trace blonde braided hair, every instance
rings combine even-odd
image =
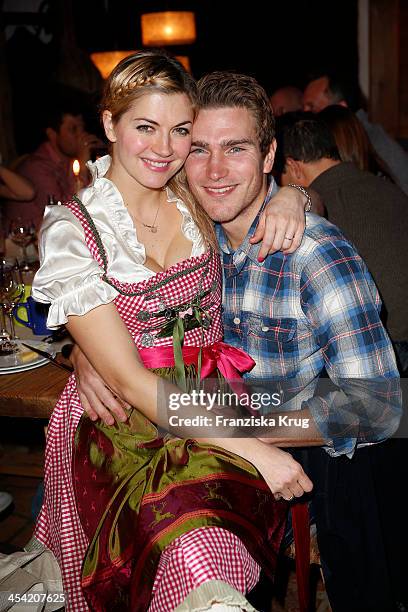
[[[134,102],[142,96],[154,92],[167,94],[182,93],[187,95],[195,112],[196,108],[197,90],[196,84],[194,79],[175,58],[160,50],[142,50],[125,58],[114,68],[105,85],[101,103],[101,117],[104,110],[110,110],[114,124],[118,122],[122,115],[126,113]],[[176,196],[184,202],[200,232],[209,245],[216,247],[216,241],[213,223],[205,212],[195,199],[189,190],[184,170],[182,169],[169,181],[168,186]]]

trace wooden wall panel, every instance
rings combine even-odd
[[[399,124],[398,137],[408,139],[408,2],[405,0],[400,0],[399,22],[400,24],[400,54],[399,77]]]
[[[399,59],[400,55],[399,40],[399,8],[400,0],[371,0],[370,5],[370,91],[369,110],[371,120],[382,124],[385,129],[393,136],[397,136],[399,129]]]

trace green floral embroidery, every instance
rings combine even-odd
[[[100,468],[103,464],[105,460],[105,455],[94,441],[90,443],[89,455],[91,463],[97,468]]]

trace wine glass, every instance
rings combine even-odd
[[[2,354],[7,354],[17,352],[19,346],[15,341],[16,337],[13,316],[13,311],[15,307],[24,295],[24,285],[21,281],[21,276],[20,271],[16,265],[10,265],[3,260],[0,263],[0,303],[2,314],[2,327],[0,339],[0,350]],[[8,315],[10,327],[10,334],[6,328],[6,315]]]
[[[6,322],[6,316],[5,311],[0,300],[0,325],[1,323],[0,332],[0,355],[8,354],[13,352],[13,347],[11,343],[11,339],[10,334],[7,329]],[[12,258],[8,258],[0,257],[0,279],[3,283],[3,273],[5,269],[13,268],[18,270],[18,263],[16,259]]]
[[[25,270],[29,270],[30,268],[28,261],[27,250],[27,246],[35,239],[35,226],[32,220],[27,220],[20,217],[17,217],[10,222],[9,237],[13,242],[22,248],[23,256],[23,260],[21,263],[21,269]]]

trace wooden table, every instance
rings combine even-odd
[[[0,416],[48,419],[56,402],[64,387],[69,377],[69,373],[51,364],[48,364],[37,368],[23,372],[5,375],[0,375]]]
[[[5,375],[0,375],[0,417],[13,417],[41,419],[48,420],[55,405],[69,377],[69,373],[51,364],[49,364],[24,372]],[[27,453],[7,452],[0,462],[0,473],[28,476],[43,477],[43,458],[37,453]]]

